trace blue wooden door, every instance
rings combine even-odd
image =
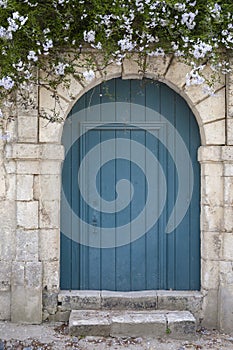
[[[61,289],[80,289],[125,291],[165,289],[182,290],[198,290],[200,286],[200,249],[199,206],[200,200],[199,165],[197,161],[197,150],[200,144],[198,127],[194,116],[184,100],[164,84],[146,79],[142,81],[114,79],[96,87],[81,97],[71,112],[64,127],[63,138],[66,154],[62,172],[61,229]],[[172,215],[174,219],[170,231],[167,224]],[[182,196],[182,186],[186,186],[183,191],[186,194]],[[183,215],[178,214],[183,210]]]

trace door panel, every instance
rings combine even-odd
[[[62,183],[64,195],[61,201],[61,289],[72,289],[115,290],[121,291],[163,289],[186,290],[198,290],[200,286],[200,234],[199,221],[200,211],[199,207],[200,199],[199,183],[200,171],[197,159],[197,149],[200,145],[199,130],[194,116],[184,100],[164,84],[146,79],[142,81],[114,79],[100,85],[81,97],[71,112],[64,127],[63,138],[66,154],[62,172]],[[166,233],[166,225],[175,205],[180,184],[176,162],[177,157],[187,166],[185,158],[180,150],[176,134],[170,132],[169,124],[173,126],[181,136],[189,153],[192,163],[194,178],[194,186],[189,208],[180,224],[170,234]],[[145,233],[134,240],[133,223],[125,233],[130,243],[117,247],[121,233],[121,228],[136,219],[145,208],[145,213],[140,222],[140,227],[145,227]],[[154,168],[154,199],[153,208],[146,207],[150,186],[147,175],[151,172],[151,153],[160,165]],[[160,216],[153,226],[148,228],[148,223],[162,201],[164,189],[162,185],[161,169],[166,179],[166,201]],[[116,243],[116,247],[100,248],[107,228],[111,229],[111,237]],[[123,179],[128,180],[131,185],[125,186],[121,203],[117,194],[117,186]],[[105,213],[103,201],[116,203],[113,212]],[[65,210],[64,198],[69,202],[72,212],[81,219],[78,225],[70,211]],[[92,237],[96,237],[98,231],[99,248],[89,246]],[[92,161],[87,161],[85,156],[100,145]],[[80,165],[86,161],[83,172],[81,186],[79,180]],[[110,153],[115,155],[110,161],[102,162]],[[99,165],[97,176],[93,180],[93,174]],[[80,244],[80,237],[85,237],[85,244]],[[106,147],[106,142],[111,140],[111,147]],[[130,107],[126,108],[121,102],[127,102]],[[134,142],[142,146],[134,148]],[[130,141],[127,146],[122,140]],[[128,203],[125,207],[121,204]],[[160,140],[166,140],[165,144]]]

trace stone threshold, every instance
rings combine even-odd
[[[62,313],[73,310],[151,310],[190,311],[198,320],[202,306],[203,296],[201,292],[197,291],[169,291],[165,290],[149,291],[122,292],[104,291],[96,291],[86,290],[78,291],[74,290],[72,291],[62,290],[58,295],[58,312]]]

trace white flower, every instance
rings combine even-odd
[[[0,111],[0,118],[3,118],[3,114],[1,108]]]
[[[95,42],[95,31],[91,30],[89,32],[85,31],[84,32],[84,40],[89,43],[94,42]]]
[[[86,81],[88,82],[92,81],[95,77],[95,75],[94,71],[90,69],[91,70],[85,71],[84,70],[83,75]]]
[[[123,51],[131,51],[135,48],[136,44],[137,43],[133,43],[130,38],[126,37],[125,38],[118,41],[118,45],[120,46],[122,52]]]
[[[53,46],[53,42],[52,39],[46,39],[45,43],[43,43],[43,47],[45,52],[48,52],[50,48],[54,47]]]
[[[55,72],[57,75],[61,75],[60,76],[65,74],[65,69],[68,65],[69,64],[65,64],[61,62],[59,62],[58,65],[54,66]]]
[[[5,8],[7,7],[7,0],[0,0],[0,7]]]
[[[7,76],[5,78],[4,76],[1,80],[0,78],[0,87],[1,85],[4,89],[9,90],[14,86],[14,82],[11,77]]]
[[[33,60],[34,62],[38,61],[38,57],[35,52],[36,51],[30,50],[32,51],[29,51],[28,57],[27,55],[28,60]]]
[[[186,9],[186,5],[183,3],[176,3],[174,6],[176,10],[178,10],[180,12],[184,11]]]

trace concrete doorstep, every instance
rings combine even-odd
[[[141,337],[145,336],[158,337],[162,337],[167,336],[175,339],[192,338],[196,335],[196,321],[193,315],[188,311],[133,311],[129,310],[121,311],[86,310],[72,310],[69,321],[69,331],[71,336],[102,336],[106,337],[110,336],[115,337]]]

